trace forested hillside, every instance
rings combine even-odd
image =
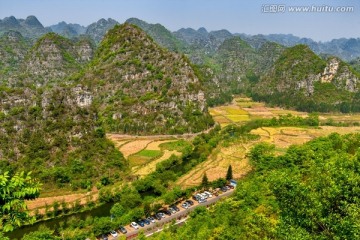
[[[187,58],[162,48],[153,41],[146,33],[136,26],[126,23],[116,26],[110,30],[99,46],[88,68],[81,72],[76,76],[74,81],[86,86],[90,89],[98,106],[103,121],[108,131],[137,134],[174,133],[197,132],[205,130],[214,124],[208,112],[202,83],[198,78]]]
[[[67,39],[54,33],[47,33],[32,46],[18,33],[11,32],[0,38],[0,53],[5,56],[0,63],[0,71],[4,73],[0,93],[0,160],[1,169],[12,171],[31,170],[43,182],[49,183],[50,187],[70,187],[74,190],[81,188],[89,189],[106,177],[106,182],[116,181],[128,170],[124,158],[105,137],[105,132],[118,132],[134,134],[170,134],[202,131],[213,126],[213,121],[208,112],[203,87],[187,58],[159,47],[147,34],[134,25],[126,24],[112,28],[94,53],[94,45],[91,40],[85,37],[74,40]],[[113,174],[107,174],[110,168]]]

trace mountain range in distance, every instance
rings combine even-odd
[[[161,45],[173,51],[188,52],[193,52],[191,57],[195,62],[199,60],[199,52],[212,53],[220,46],[223,41],[234,36],[240,37],[254,47],[261,47],[262,44],[267,41],[275,42],[287,47],[291,47],[300,44],[304,44],[310,47],[316,54],[336,56],[346,61],[350,61],[360,57],[360,38],[344,38],[336,39],[326,42],[317,42],[309,38],[302,38],[289,34],[250,35],[239,33],[232,33],[225,29],[216,31],[208,31],[202,27],[197,30],[190,28],[182,28],[174,32],[170,31],[160,24],[150,24],[137,18],[129,18],[126,22],[131,23],[138,26],[145,31],[157,42]],[[110,18],[106,19],[101,19],[93,23],[86,27],[78,24],[67,23],[63,21],[45,28],[35,16],[29,16],[25,19],[19,19],[12,16],[0,20],[0,35],[10,30],[17,31],[27,38],[36,39],[48,32],[54,32],[68,38],[75,38],[81,35],[87,35],[98,44],[107,31],[120,22]]]
[[[204,132],[215,124],[207,107],[230,102],[234,94],[243,94],[272,105],[312,112],[360,112],[360,87],[359,58],[346,62],[337,56],[318,55],[307,45],[301,44],[290,47],[268,40],[261,36],[235,35],[226,30],[208,32],[204,27],[197,30],[189,28],[171,32],[160,24],[149,24],[133,17],[121,25],[112,19],[102,19],[86,28],[79,25],[62,22],[55,26],[44,28],[35,17],[28,17],[25,21],[10,17],[0,21],[0,158],[10,160],[0,162],[0,168],[35,170],[42,180],[51,179],[53,183],[68,184],[71,178],[61,178],[75,163],[84,166],[82,178],[86,179],[92,176],[99,178],[111,167],[119,172],[127,165],[104,136],[111,132],[136,135],[180,134]],[[54,166],[50,173],[42,170]],[[76,182],[77,186],[84,186],[84,182]]]

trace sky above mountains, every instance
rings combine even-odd
[[[210,30],[226,29],[234,33],[259,34],[266,34],[277,33],[292,34],[302,37],[308,37],[318,41],[326,41],[336,38],[360,37],[360,1],[356,0],[273,0],[30,0],[0,0],[0,18],[11,16],[18,18],[25,18],[30,15],[35,15],[45,27],[63,21],[70,23],[77,23],[86,26],[102,18],[112,18],[122,23],[130,17],[135,17],[151,23],[160,23],[170,30],[175,31],[183,27],[191,27],[196,29],[204,27]]]

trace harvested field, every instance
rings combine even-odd
[[[259,140],[246,143],[236,143],[228,147],[217,147],[208,158],[205,162],[201,163],[185,175],[180,178],[176,183],[183,188],[200,185],[204,174],[206,173],[210,181],[225,177],[227,169],[230,164],[232,165],[234,178],[240,178],[248,173],[251,169],[246,155],[254,145],[260,142],[267,142],[275,145],[275,154],[279,155],[284,154],[287,148],[292,145],[305,143],[317,137],[325,136],[335,132],[342,134],[360,132],[360,127],[341,127],[323,126],[319,128],[284,127],[265,127],[252,130],[250,133],[260,135],[260,139]]]
[[[80,193],[65,195],[60,196],[48,197],[38,198],[34,200],[30,200],[26,201],[25,202],[29,210],[32,211],[39,210],[39,213],[44,214],[45,214],[45,209],[46,205],[51,207],[53,203],[56,202],[60,203],[64,201],[68,206],[69,207],[78,200],[82,206],[83,205],[87,203],[90,198],[92,202],[93,201],[97,201],[98,197],[98,191],[95,187],[91,192],[85,193]]]
[[[135,140],[123,145],[118,149],[121,151],[125,158],[127,158],[131,155],[136,153],[146,148],[147,145],[153,141],[154,140]]]
[[[227,118],[223,116],[213,116],[214,121],[217,122],[222,125],[223,124],[227,124],[232,123],[230,122],[232,121]]]
[[[201,183],[203,175],[206,173],[209,181],[213,181],[219,178],[224,178],[228,169],[229,165],[232,165],[233,173],[234,178],[240,178],[248,173],[251,169],[247,159],[246,154],[248,147],[246,144],[238,143],[228,147],[219,147],[213,151],[206,161],[200,164],[193,169],[188,173],[179,179],[178,178],[177,184],[183,188],[191,187],[199,185]]]
[[[149,136],[148,138],[144,137],[140,139],[134,138],[129,139],[128,135],[123,137],[117,135],[113,135],[109,134],[108,138],[112,140],[116,147],[120,145],[119,149],[123,154],[126,159],[128,159],[130,167],[132,168],[132,171],[135,175],[144,176],[156,170],[156,164],[160,162],[168,159],[173,154],[178,156],[182,154],[179,151],[166,149],[166,143],[174,143],[183,141],[187,140],[180,140],[167,137],[167,139],[162,136],[158,138],[153,136]]]
[[[231,105],[229,106],[225,106],[224,105],[223,110],[226,111],[226,114],[231,115],[245,115],[249,113],[236,105]]]
[[[326,126],[322,126],[319,128],[311,128],[289,127],[265,127],[252,130],[251,133],[260,135],[260,141],[267,142],[275,144],[278,149],[282,149],[287,148],[291,145],[296,144],[302,144],[311,140],[317,137],[325,136],[330,134],[334,132],[341,134],[345,134],[357,132],[360,132],[360,127],[342,127]]]

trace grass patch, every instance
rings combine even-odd
[[[128,157],[130,165],[131,166],[136,166],[143,165],[153,160],[162,156],[163,154],[163,152],[159,150],[148,150],[144,149]]]
[[[135,154],[136,155],[143,157],[147,157],[152,158],[159,157],[161,155],[161,151],[157,150],[145,150],[147,149],[143,150]]]
[[[234,122],[250,121],[248,120],[250,120],[249,115],[226,115],[227,118]]]

